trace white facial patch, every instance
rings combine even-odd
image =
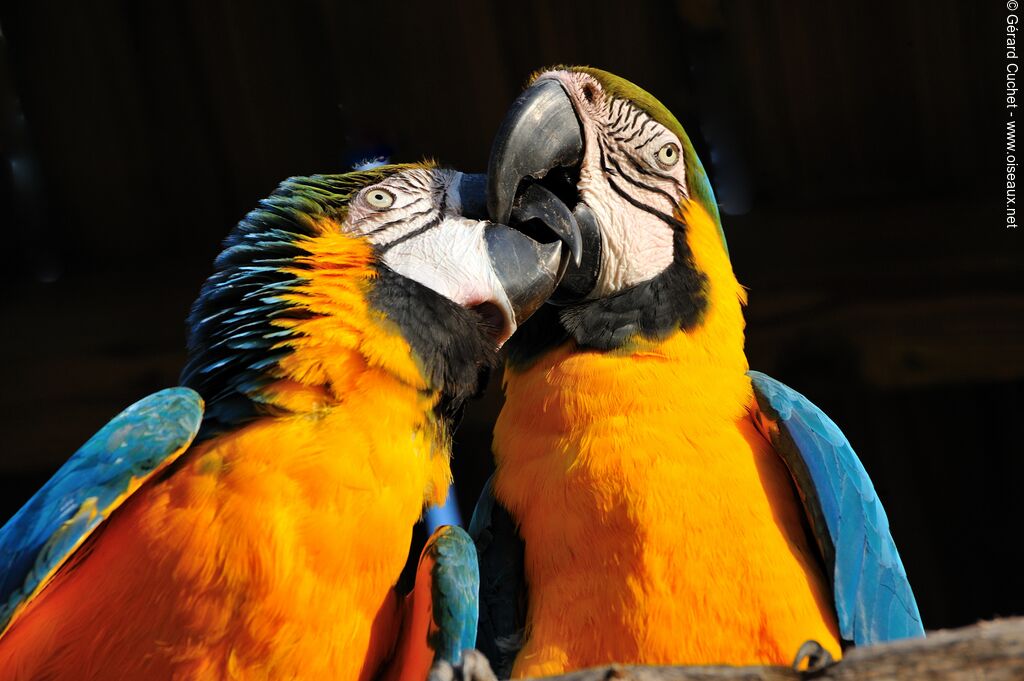
[[[487,250],[485,234],[488,222],[461,217],[461,198],[458,193],[462,172],[434,169],[418,169],[401,172],[363,190],[350,204],[347,224],[352,230],[365,236],[380,249],[382,262],[395,272],[428,288],[461,306],[470,308],[488,301],[504,310],[512,328],[506,330],[508,334],[515,330],[511,304],[495,272]],[[388,201],[379,192],[386,192],[394,199],[392,204],[384,208],[375,207]]]
[[[600,298],[649,280],[661,273],[673,262],[675,228],[665,217],[672,219],[680,202],[686,195],[685,165],[680,158],[681,143],[674,134],[629,101],[607,97],[600,83],[590,74],[557,70],[541,77],[562,83],[582,123],[584,136],[584,153],[578,186],[580,201],[590,208],[599,225],[602,242],[602,262],[596,285],[589,298]]]
[[[590,207],[599,225],[602,244],[602,263],[595,287],[588,298],[603,297],[653,278],[665,270],[674,259],[673,230],[668,224],[653,215],[638,210],[608,188],[607,183],[595,190],[588,186],[596,183],[586,181],[581,173],[580,192],[581,200]]]
[[[495,274],[487,251],[484,233],[486,223],[450,215],[433,228],[398,244],[386,251],[382,259],[394,271],[427,287],[464,307],[471,307],[488,301],[507,302],[503,289]],[[504,300],[495,301],[496,296]]]

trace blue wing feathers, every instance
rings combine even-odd
[[[203,402],[194,390],[179,387],[160,391],[134,404],[110,421],[82,446],[32,498],[0,530],[0,632],[4,629],[19,606],[32,596],[73,551],[105,518],[130,488],[153,473],[172,456],[184,450],[197,433],[203,414]]]
[[[805,397],[766,375],[751,371],[750,376],[762,416],[775,425],[778,431],[764,432],[792,472],[806,504],[813,529],[832,571],[834,599],[842,638],[860,645],[924,635],[919,611],[897,550],[890,533],[887,517],[863,466],[838,426]]]
[[[427,549],[434,561],[432,576],[433,619],[438,628],[436,640],[432,641],[437,659],[443,659],[453,664],[460,663],[462,651],[474,647],[477,635],[478,613],[479,573],[476,549],[468,534],[457,526],[443,526],[437,530],[428,542]]]

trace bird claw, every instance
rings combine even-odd
[[[801,645],[797,652],[791,667],[802,675],[817,674],[835,663],[830,652],[814,640],[808,640]],[[803,666],[805,662],[807,666]]]
[[[432,667],[428,677],[428,681],[497,681],[497,677],[492,670],[487,658],[479,651],[474,649],[463,651],[461,664],[453,665],[446,661],[438,661]]]

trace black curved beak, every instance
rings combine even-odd
[[[503,223],[508,222],[520,183],[526,178],[542,179],[552,168],[576,166],[581,162],[583,151],[583,133],[570,99],[559,83],[546,79],[528,88],[513,102],[493,141],[488,170],[487,207],[492,218]]]
[[[578,203],[571,209],[545,185],[544,179],[552,171],[562,167],[576,173],[583,160],[584,144],[583,128],[570,98],[560,83],[554,80],[541,80],[524,91],[512,104],[493,142],[487,178],[487,210],[493,220],[515,226],[532,219],[538,219],[548,225],[567,246],[572,262],[567,264],[563,282],[551,302],[566,303],[583,299],[594,288],[600,268],[601,242],[597,224],[586,205]]]
[[[562,271],[561,262],[561,247],[558,242],[540,243],[521,232],[505,225],[492,223],[485,230],[486,245],[493,269],[510,303],[513,319],[513,331],[540,307],[553,293],[558,285]]]

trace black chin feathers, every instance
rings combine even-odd
[[[707,277],[696,269],[685,233],[685,224],[674,225],[674,258],[668,268],[653,278],[610,296],[560,308],[549,305],[545,306],[522,326],[508,343],[508,362],[517,369],[524,369],[546,352],[571,339],[582,349],[605,351],[621,349],[636,337],[654,341],[661,340],[677,330],[689,330],[700,324],[708,305]]]
[[[386,267],[380,266],[378,276],[368,296],[370,303],[398,326],[402,335],[410,345],[429,384],[441,391],[441,399],[435,409],[438,415],[448,420],[450,428],[455,426],[466,400],[476,396],[483,388],[489,371],[497,365],[497,352],[480,315],[462,307],[421,284],[398,274]]]

